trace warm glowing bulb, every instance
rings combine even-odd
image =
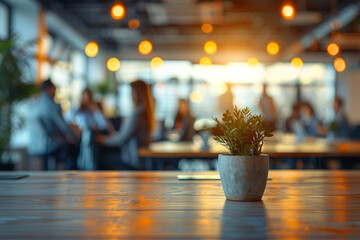
[[[191,101],[195,103],[199,103],[203,101],[203,94],[199,91],[193,91],[189,96],[190,101]]]
[[[98,53],[98,44],[95,42],[90,42],[86,45],[85,50],[85,52],[88,57],[95,57]]]
[[[283,18],[287,19],[291,19],[293,18],[295,14],[295,10],[293,6],[289,4],[287,4],[283,6],[282,9],[282,14]]]
[[[278,53],[280,48],[279,47],[278,43],[274,42],[270,42],[267,46],[267,52],[272,55],[276,55]]]
[[[130,29],[135,29],[139,28],[140,24],[140,21],[138,19],[134,18],[134,19],[129,20],[128,25]]]
[[[107,62],[107,67],[110,71],[114,71],[113,72],[118,70],[120,67],[120,61],[116,58],[110,58]]]
[[[208,33],[212,32],[213,28],[213,26],[211,24],[205,23],[203,25],[202,23],[201,29],[204,33]]]
[[[125,17],[126,11],[125,6],[122,4],[116,3],[118,4],[113,5],[111,9],[111,14],[112,18],[116,20],[120,20]]]
[[[214,54],[216,52],[217,48],[217,46],[215,42],[213,41],[207,41],[204,46],[204,51],[209,54]]]
[[[293,58],[291,61],[291,65],[296,68],[301,68],[303,66],[303,62],[301,58],[295,57],[297,58]]]
[[[199,64],[202,65],[212,65],[212,63],[211,59],[207,57],[204,57],[200,59]]]
[[[150,65],[152,70],[157,70],[163,66],[163,60],[159,57],[155,57],[151,60]]]
[[[253,57],[253,58],[248,59],[248,65],[252,67],[256,67],[259,63],[258,59]]]
[[[139,44],[138,49],[141,54],[146,55],[150,54],[152,50],[152,43],[149,41],[145,40],[143,41]]]
[[[338,54],[340,50],[338,45],[334,43],[332,43],[327,46],[327,51],[330,55],[334,56]]]
[[[334,61],[334,67],[337,72],[343,72],[346,68],[346,64],[343,58],[336,58]]]

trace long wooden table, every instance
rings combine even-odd
[[[272,157],[360,157],[360,142],[347,142],[329,143],[324,140],[316,139],[316,140],[299,143],[273,142],[267,142],[264,144],[263,151]],[[218,154],[228,153],[228,150],[220,144],[211,144],[209,149],[202,149],[200,145],[193,142],[175,142],[165,141],[163,142],[157,142],[150,144],[149,148],[143,148],[139,149],[139,156],[145,158],[217,158]]]
[[[225,200],[219,180],[181,181],[177,179],[178,172],[25,172],[31,177],[18,180],[0,180],[0,239],[119,239],[216,239],[220,238],[245,239],[310,239],[328,238],[335,239],[360,239],[360,171],[286,171],[270,171],[270,176],[263,200],[259,202],[233,202]],[[215,171],[200,174],[217,175]]]

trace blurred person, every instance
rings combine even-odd
[[[114,129],[110,122],[106,119],[101,109],[97,103],[93,99],[92,93],[90,89],[85,89],[82,94],[80,106],[75,116],[76,122],[81,129],[87,128],[97,133],[101,132],[102,133],[110,133],[114,131]]]
[[[351,127],[350,126],[347,118],[344,111],[344,103],[342,99],[338,96],[334,99],[333,104],[333,108],[335,113],[335,117],[333,122],[331,124],[329,130],[333,131],[336,138],[349,138],[350,136],[350,131]]]
[[[294,133],[294,125],[298,123],[300,123],[301,119],[300,118],[300,113],[301,103],[296,103],[298,104],[293,105],[292,109],[292,113],[291,114],[285,121],[285,131],[289,133],[292,132]]]
[[[180,99],[178,102],[178,110],[174,123],[174,130],[177,130],[180,134],[180,141],[192,141],[192,138],[195,132],[194,131],[193,124],[194,126],[195,119],[190,113],[189,103],[188,101],[184,99]]]
[[[65,169],[74,169],[77,151],[78,138],[73,130],[65,121],[62,115],[62,112],[59,104],[55,103],[54,99],[56,88],[50,79],[42,82],[40,94],[33,103],[30,119],[30,133],[32,137],[32,140],[29,147],[29,153],[32,155],[50,155],[55,157],[57,168],[63,168],[58,165],[65,164]],[[45,161],[44,165],[48,164]]]
[[[226,84],[227,89],[225,93],[221,95],[218,99],[218,113],[221,118],[222,116],[222,114],[227,110],[228,110],[232,111],[233,107],[233,101],[234,97],[231,90],[233,84],[227,83]]]
[[[297,142],[302,142],[305,140],[306,136],[305,126],[304,125],[301,119],[301,110],[302,102],[298,102],[297,104],[293,105],[292,115],[287,118],[285,122],[285,132],[295,134],[296,138],[297,138]]]
[[[139,160],[138,153],[138,148],[143,147],[148,147],[151,140],[151,133],[154,127],[155,120],[154,119],[154,111],[153,102],[150,89],[142,80],[138,80],[131,83],[132,91],[132,98],[134,106],[134,109],[130,116],[121,127],[119,131],[114,134],[106,136],[102,135],[97,136],[98,141],[106,146],[113,147],[117,147],[121,148],[122,163],[131,169],[138,169],[143,167]]]
[[[264,118],[269,124],[273,129],[276,129],[278,115],[277,117],[277,111],[273,98],[268,95],[267,92],[267,86],[265,83],[263,86],[263,93],[260,99],[259,106],[264,117]]]
[[[306,133],[310,135],[318,137],[322,137],[326,135],[326,130],[319,119],[317,117],[312,107],[309,103],[305,103],[301,104],[301,119],[305,128]]]
[[[77,125],[82,129],[82,133],[79,156],[77,160],[77,165],[79,169],[84,170],[95,170],[98,162],[99,155],[98,146],[96,145],[96,141],[94,141],[94,134],[107,134],[111,133],[115,130],[112,125],[105,117],[100,107],[93,99],[92,93],[90,89],[85,89],[82,93],[80,105],[79,109],[77,110],[74,118]]]

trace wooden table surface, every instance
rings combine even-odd
[[[313,238],[360,239],[360,171],[318,171],[281,170],[269,172],[270,177],[263,200],[259,202],[233,202],[225,200],[219,180],[179,181],[176,176],[181,172],[27,172],[31,177],[19,180],[0,180],[0,239],[24,238],[29,239],[127,239],[131,238],[144,239],[182,238],[213,239],[221,238],[246,239],[286,238],[297,239]],[[200,174],[217,174],[215,171]]]
[[[272,157],[349,157],[360,157],[360,142],[347,142],[329,143],[323,139],[316,139],[316,140],[299,143],[275,142],[265,142],[263,150],[264,152]],[[218,154],[227,153],[227,149],[221,145],[213,143],[208,150],[202,150],[200,145],[192,142],[175,142],[166,141],[162,142],[157,142],[150,144],[149,148],[143,148],[139,149],[139,157],[158,158],[217,158]]]

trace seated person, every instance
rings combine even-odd
[[[132,91],[132,98],[134,105],[134,110],[128,120],[121,126],[120,131],[108,136],[102,135],[97,136],[97,140],[105,146],[116,147],[121,147],[121,159],[124,164],[131,168],[136,169],[142,168],[142,165],[139,160],[138,153],[138,148],[142,147],[146,147],[149,145],[151,138],[151,133],[154,127],[154,118],[153,103],[149,87],[142,81],[138,80],[131,83]]]
[[[315,114],[315,113],[312,107],[309,103],[304,103],[302,104],[301,105],[301,119],[304,126],[307,134],[310,135],[318,137],[322,137],[326,135],[326,130],[325,128]]]
[[[50,154],[54,156],[58,166],[62,161],[65,165],[64,169],[75,169],[75,162],[77,154],[77,145],[79,140],[78,138],[69,125],[67,125],[62,115],[60,106],[54,102],[53,98],[54,98],[56,89],[54,84],[49,80],[47,80],[42,83],[40,93],[33,103],[30,117],[31,125],[30,131],[31,131],[32,140],[29,147],[29,153],[32,155],[46,155]]]
[[[294,105],[292,109],[292,113],[291,116],[288,117],[285,122],[285,131],[288,132],[294,132],[293,127],[293,126],[295,123],[300,121],[300,111],[301,103],[298,103]]]
[[[188,101],[184,99],[180,99],[178,103],[178,112],[175,118],[174,125],[174,129],[180,132],[180,141],[192,141],[192,138],[195,132],[193,128],[194,122],[195,122],[195,118],[191,116],[189,107],[189,103]]]
[[[286,132],[290,133],[294,133],[296,135],[298,143],[299,142],[301,142],[305,140],[306,134],[303,123],[302,123],[300,115],[301,104],[303,103],[299,102],[293,106],[293,111],[291,116],[287,118],[285,122]]]
[[[336,138],[349,138],[350,136],[350,126],[348,122],[347,118],[344,112],[343,101],[340,97],[336,97],[333,102],[333,107],[335,114],[335,118],[333,122],[331,123],[331,127],[334,132]]]

